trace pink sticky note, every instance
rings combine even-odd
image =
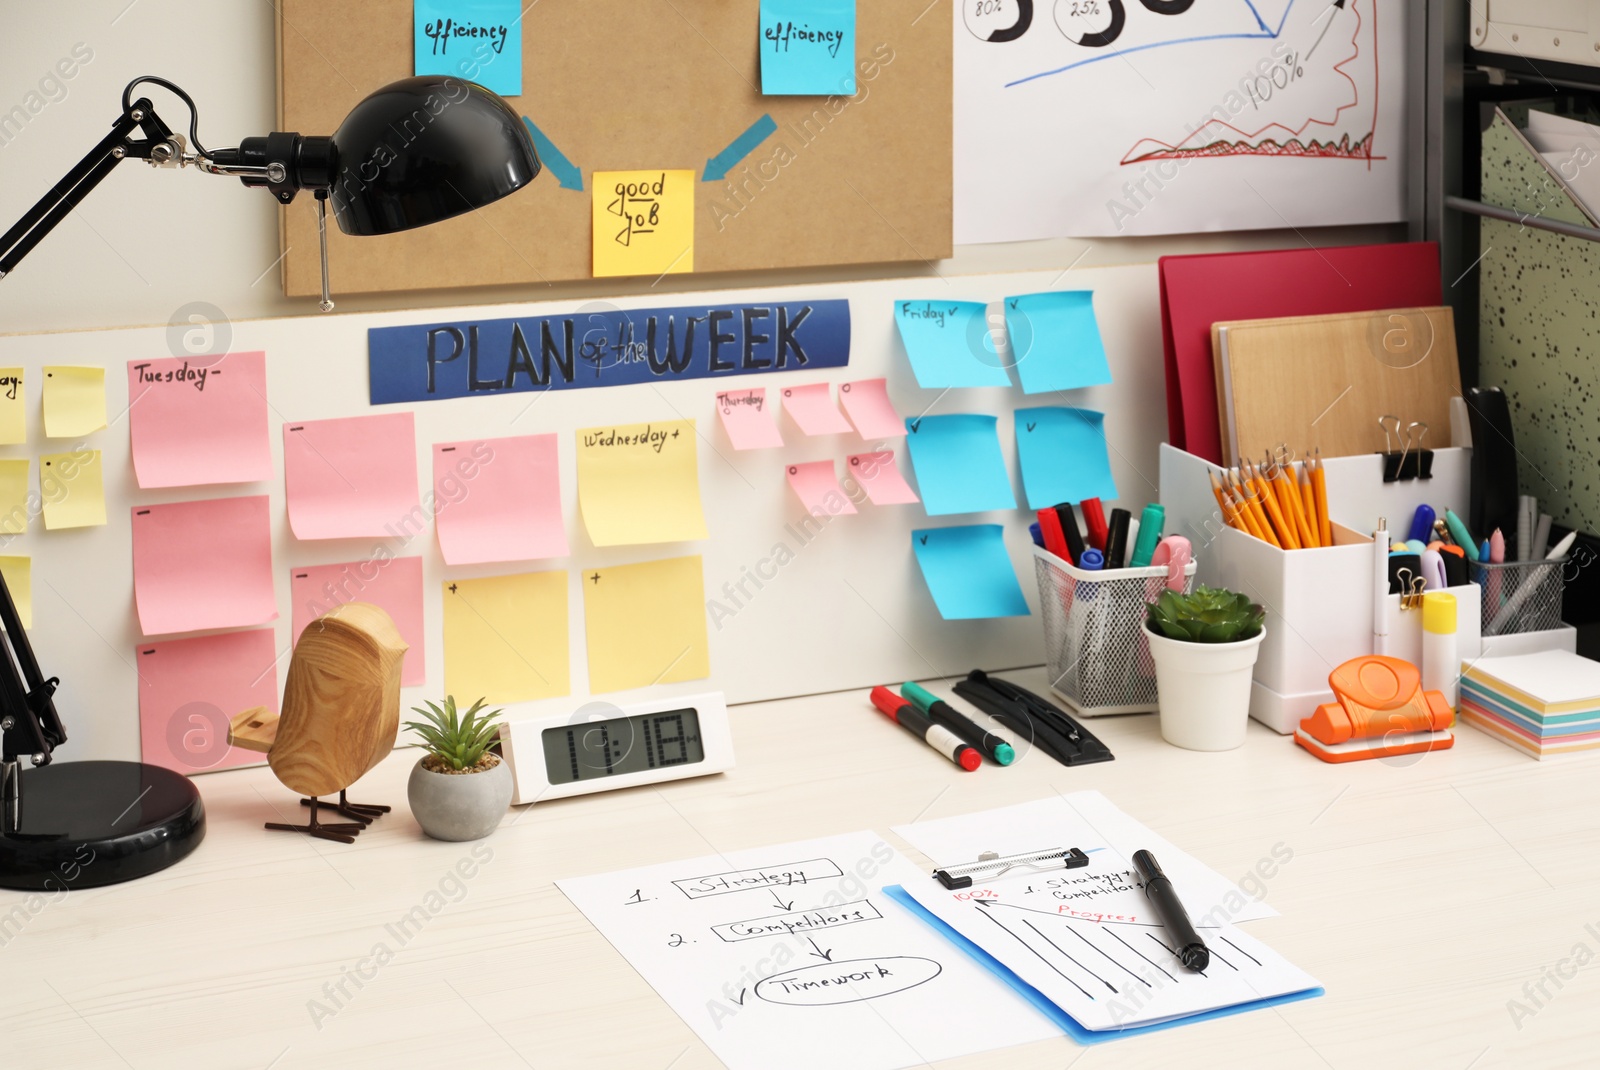
[[[566,556],[570,553],[561,507],[557,435],[547,434],[435,444],[433,451],[433,473],[438,539],[444,559],[451,565],[529,560]]]
[[[139,487],[150,488],[259,481],[273,478],[266,386],[265,353],[257,351],[193,358],[167,358],[128,362],[130,432],[133,460]]]
[[[740,450],[780,447],[784,444],[772,412],[766,405],[766,392],[763,387],[743,390],[719,392],[716,398],[717,408],[724,428],[735,449]]]
[[[236,715],[259,705],[276,714],[279,708],[274,630],[269,628],[145,644],[135,648],[142,761],[187,774],[264,762],[265,755],[228,745],[229,722]]]
[[[284,458],[287,502],[291,529],[302,540],[386,535],[420,520],[413,414],[409,411],[284,424]]]
[[[830,461],[786,465],[788,483],[809,513],[818,516],[833,516],[857,513],[856,509],[834,476],[834,462]]]
[[[388,613],[409,649],[405,655],[402,672],[402,686],[425,685],[425,633],[423,623],[423,574],[421,557],[392,558],[378,557],[342,564],[300,567],[291,570],[292,628],[295,643],[319,616],[340,605],[355,601],[374,604]]]
[[[880,378],[847,383],[840,385],[840,397],[844,408],[860,437],[870,440],[906,436],[906,427],[887,395],[886,380]]]
[[[885,451],[853,455],[848,458],[848,474],[864,487],[870,500],[877,505],[905,504],[920,502],[919,497],[906,482],[898,469],[893,452]]]
[[[783,406],[800,429],[808,436],[848,433],[852,427],[832,401],[830,394],[830,385],[825,382],[801,386],[787,387],[782,390]]]
[[[268,495],[262,495],[133,507],[132,526],[134,587],[141,630],[148,636],[212,629],[259,625],[277,619],[271,564],[271,526]]]

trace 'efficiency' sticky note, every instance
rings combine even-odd
[[[522,92],[522,0],[413,0],[414,46],[414,75],[448,75],[479,84],[502,96],[519,96]]]
[[[414,529],[421,519],[415,447],[413,414],[408,411],[355,417],[286,423],[283,428],[286,495],[290,524],[296,538],[304,540],[387,535],[395,529]]]
[[[978,414],[953,414],[906,420],[911,460],[927,513],[932,516],[1015,508],[1016,502],[997,436],[997,417]]]
[[[72,438],[104,429],[107,425],[105,395],[105,372],[103,367],[46,366],[42,369],[43,377],[42,399],[46,438]]]
[[[1112,383],[1112,379],[1094,311],[1092,290],[1033,294],[1005,298],[1004,308],[1012,358],[1025,394],[1034,394]]]
[[[274,629],[267,628],[146,644],[135,648],[142,761],[186,774],[264,762],[263,754],[229,746],[229,721],[239,713],[262,706],[275,715],[279,710]]]
[[[1102,413],[1085,409],[1058,407],[1016,409],[1015,416],[1018,458],[1029,508],[1037,510],[1061,503],[1096,498],[1108,501],[1119,497],[1111,471]]]
[[[947,301],[897,301],[895,305],[896,324],[919,385],[928,389],[1011,385],[987,321],[987,306],[981,302]]]
[[[852,96],[856,93],[855,66],[856,0],[760,0],[760,50],[763,95],[829,95]]]
[[[695,174],[692,170],[635,171],[596,172],[593,177],[592,221],[593,276],[656,276],[694,271],[694,208]]]
[[[716,397],[716,405],[725,431],[735,450],[741,450],[781,447],[784,443],[771,409],[767,405],[766,390],[761,387],[741,390],[719,392]]]
[[[464,708],[481,697],[493,705],[564,696],[570,693],[568,609],[568,575],[564,570],[446,582],[443,591],[445,689]]]
[[[31,629],[33,625],[32,591],[31,584],[31,558],[27,556],[5,555],[0,557],[0,574],[3,578],[24,629]]]
[[[0,534],[21,534],[26,532],[30,516],[28,502],[30,461],[26,458],[0,459]]]
[[[591,541],[598,547],[698,540],[708,538],[701,502],[695,424],[691,419],[582,429],[576,432],[580,510]]]
[[[894,452],[881,451],[854,455],[848,458],[848,475],[862,485],[871,501],[877,505],[910,504],[920,500],[914,490],[908,485],[897,467]]]
[[[816,383],[784,388],[782,392],[783,404],[785,410],[805,435],[811,436],[848,433],[852,427],[831,400],[829,383]]]
[[[828,517],[857,513],[856,509],[835,477],[834,462],[830,460],[787,465],[785,469],[789,486],[811,515]]]
[[[135,471],[141,489],[208,484],[254,482],[274,478],[266,392],[265,352],[256,351],[194,358],[168,358],[129,362],[127,369],[131,444]]]
[[[294,644],[320,616],[339,606],[356,601],[373,604],[387,612],[408,648],[403,658],[402,686],[425,685],[425,633],[423,615],[423,574],[421,557],[397,558],[382,556],[349,563],[300,567],[291,570],[291,632]]]
[[[702,565],[700,556],[691,556],[590,570],[583,577],[590,689],[595,694],[705,678],[710,675]]]
[[[557,437],[554,433],[435,444],[433,451],[433,472],[438,540],[445,561],[453,565],[566,557],[569,549],[562,513]]]
[[[21,444],[27,441],[26,421],[27,411],[24,387],[25,371],[22,367],[0,367],[0,444]]]
[[[40,455],[40,491],[45,528],[49,530],[105,525],[106,521],[101,450],[79,450],[69,453]]]
[[[915,556],[941,615],[946,620],[977,619],[1029,615],[1029,610],[1005,546],[1001,525],[974,525],[912,531],[912,542]]]
[[[147,636],[264,624],[277,618],[272,571],[271,526],[268,495],[137,506],[131,510],[135,600],[142,632]]]
[[[858,435],[866,441],[902,437],[906,434],[904,423],[887,396],[886,380],[880,378],[845,383],[840,386],[840,398],[844,408]]]

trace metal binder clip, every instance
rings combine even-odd
[[[1400,478],[1405,480],[1416,479],[1430,479],[1433,451],[1422,449],[1422,443],[1429,429],[1428,424],[1422,421],[1414,421],[1407,425],[1407,449],[1411,455],[1411,462],[1408,466],[1402,459]],[[1420,428],[1413,440],[1411,436]]]
[[[1424,577],[1415,574],[1408,568],[1400,568],[1396,574],[1399,588],[1400,606],[1401,610],[1409,610],[1421,607],[1426,585]]]
[[[1398,417],[1391,415],[1383,415],[1378,418],[1378,424],[1383,433],[1384,439],[1382,474],[1384,483],[1396,482],[1400,477],[1400,473],[1405,457],[1404,443],[1401,436],[1402,422]],[[1395,452],[1396,445],[1401,447],[1400,453]]]
[[[935,869],[932,874],[948,890],[961,890],[972,886],[974,877],[997,877],[1019,867],[1043,871],[1048,870],[1082,868],[1088,865],[1088,857],[1080,848],[1039,851],[1002,857],[993,852],[983,852],[975,862]]]

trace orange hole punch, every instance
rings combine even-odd
[[[1326,762],[1342,762],[1447,749],[1453,745],[1454,712],[1442,692],[1422,690],[1420,669],[1403,659],[1371,654],[1346,661],[1331,673],[1328,681],[1337,701],[1319,706],[1311,716],[1302,720],[1295,734],[1295,742]]]

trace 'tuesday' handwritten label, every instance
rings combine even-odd
[[[712,932],[725,941],[732,942],[818,931],[873,920],[879,920],[883,917],[870,901],[864,900],[835,907],[818,908],[738,921],[712,927]]]
[[[203,391],[210,376],[220,376],[223,370],[219,367],[193,366],[186,360],[176,367],[168,367],[164,369],[151,370],[155,365],[151,362],[139,363],[132,366],[136,384],[165,384],[174,383],[191,385],[198,391]]]
[[[839,866],[830,859],[819,858],[779,866],[757,869],[733,871],[674,881],[671,883],[691,899],[755,889],[783,887],[806,884],[813,881],[843,876]]]

